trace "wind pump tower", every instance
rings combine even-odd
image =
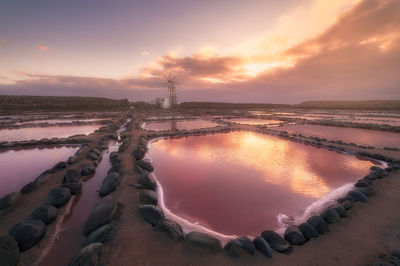
[[[175,105],[177,104],[176,91],[176,84],[178,84],[176,80],[176,77],[172,77],[170,73],[168,78],[167,78],[169,94],[170,102],[171,106]]]

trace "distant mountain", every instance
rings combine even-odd
[[[400,100],[368,100],[364,101],[307,101],[297,105],[293,105],[293,107],[300,108],[304,108],[337,109],[351,109],[374,110],[400,110]]]
[[[52,96],[22,96],[0,95],[0,112],[27,111],[33,110],[36,111],[114,111],[127,110],[130,104],[127,99],[119,100],[96,97],[74,97]]]

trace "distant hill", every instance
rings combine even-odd
[[[367,110],[400,110],[400,100],[370,100],[366,101],[307,101],[297,105],[293,105],[293,107],[300,108],[307,108],[330,109],[344,109]]]
[[[308,101],[298,104],[275,104],[243,103],[232,103],[210,102],[185,102],[180,104],[178,108],[187,109],[199,109],[203,108],[212,109],[258,109],[281,108],[293,108],[316,109],[337,109],[360,110],[400,110],[400,100],[372,100],[368,101]]]
[[[96,97],[74,97],[52,96],[20,96],[0,95],[0,112],[4,112],[35,111],[118,111],[127,110],[130,104],[127,99],[119,100]]]
[[[290,107],[290,105],[286,104],[271,104],[265,103],[267,104],[253,103],[234,103],[212,102],[185,102],[180,104],[178,108],[189,109],[205,108],[212,109],[246,109],[267,108],[281,108]]]

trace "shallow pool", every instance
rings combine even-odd
[[[60,147],[42,148],[34,148],[26,149],[8,150],[0,151],[0,167],[1,171],[0,176],[0,197],[12,192],[18,191],[26,184],[32,181],[44,171],[52,167],[60,161],[65,161],[70,156],[72,156],[79,147],[65,146],[58,146]]]
[[[275,120],[266,119],[250,118],[233,118],[231,119],[223,119],[226,121],[242,124],[253,125],[275,125],[281,123],[285,121]]]
[[[157,131],[170,130],[172,131],[177,130],[187,130],[203,128],[215,127],[220,125],[216,123],[209,120],[204,120],[198,119],[200,120],[176,120],[157,122],[148,122],[143,125],[143,128],[147,130],[153,130]]]
[[[359,145],[368,146],[372,146],[380,148],[387,147],[400,148],[400,133],[389,132],[356,128],[344,127],[327,126],[304,124],[298,125],[291,125],[272,128],[275,130],[286,131],[291,134],[293,133],[297,134],[301,134],[307,136],[313,136],[321,138],[325,138],[329,140],[339,140],[350,143],[354,143]]]
[[[155,169],[154,174],[161,186],[159,193],[163,195],[161,204],[165,205],[167,217],[180,221],[186,231],[208,229],[224,235],[245,235],[254,236],[268,229],[279,229],[284,223],[279,216],[298,221],[322,207],[321,199],[329,195],[343,193],[352,186],[351,183],[367,174],[373,162],[348,155],[285,140],[277,137],[248,132],[230,132],[210,135],[163,139],[153,142],[150,146],[148,156],[153,162]]]
[[[61,126],[39,127],[35,127],[12,129],[0,129],[0,142],[7,141],[11,142],[11,141],[34,140],[38,140],[44,138],[51,138],[58,137],[56,138],[68,137],[73,135],[82,134],[90,134],[102,126],[100,125],[80,125],[78,126],[75,125],[71,126]]]

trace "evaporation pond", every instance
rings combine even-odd
[[[249,132],[232,132],[200,136],[160,139],[150,144],[148,156],[153,162],[156,177],[162,188],[165,207],[173,214],[214,231],[227,235],[243,235],[256,236],[264,230],[274,230],[281,227],[277,217],[281,214],[295,218],[303,216],[310,205],[338,188],[350,187],[353,182],[367,174],[373,162],[340,153],[298,143],[272,136]]]
[[[226,121],[242,124],[253,125],[272,125],[282,123],[285,121],[275,120],[264,119],[252,118],[233,118],[231,119],[226,119]]]
[[[143,128],[147,130],[163,131],[164,130],[176,130],[174,129],[183,130],[189,130],[193,129],[206,128],[218,126],[218,124],[208,120],[204,120],[198,119],[200,120],[176,120],[157,122],[148,122],[143,125]]]
[[[294,133],[297,134],[302,134],[305,136],[312,136],[321,138],[325,138],[329,140],[339,140],[350,143],[354,143],[359,145],[368,146],[373,146],[378,148],[389,147],[396,148],[400,148],[400,133],[372,130],[357,128],[343,127],[327,126],[317,125],[303,124],[298,125],[291,125],[279,127],[275,127],[274,130],[286,131],[290,134]]]
[[[42,148],[31,148],[11,150],[4,150],[0,151],[0,167],[1,171],[0,176],[0,198],[9,193],[18,191],[26,184],[32,181],[46,170],[52,167],[58,162],[67,160],[68,157],[73,155],[79,147],[65,146],[56,146],[58,147]]]
[[[38,127],[34,127],[11,129],[0,129],[0,142],[7,141],[11,142],[12,141],[32,140],[37,140],[45,138],[61,138],[79,134],[88,134],[93,132],[98,129],[102,125],[81,125],[77,126],[60,126]]]

